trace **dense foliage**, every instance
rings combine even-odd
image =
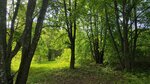
[[[126,79],[119,79],[122,80],[116,83],[121,83],[126,82],[127,78],[123,76],[131,77],[128,75],[135,76],[135,80],[138,80],[138,73],[141,76],[140,70],[145,75],[149,69],[150,63],[150,25],[150,0],[30,0],[26,1],[22,0],[0,0],[0,84],[26,84],[29,74],[29,79],[31,78],[29,73],[31,65],[31,74],[35,74],[37,66],[44,67],[50,64],[47,68],[49,71],[48,67],[54,67],[54,69],[48,74],[57,75],[52,73],[55,69],[57,73],[62,72],[63,75],[70,72],[70,74],[75,73],[71,70],[63,71],[62,67],[63,68],[70,67],[70,69],[74,69],[80,67],[78,75],[82,76],[78,78],[85,78],[81,75],[87,73],[92,74],[99,79],[103,75],[97,75],[103,73],[106,77],[114,74],[118,75],[115,80],[120,76],[120,71],[122,71],[121,77]],[[148,77],[140,81],[141,82],[145,81],[150,77],[146,76]],[[95,83],[99,83],[101,82],[94,78]],[[40,71],[48,73],[45,68]],[[111,77],[107,77],[111,79],[110,82],[112,82],[114,75]],[[57,65],[59,69],[56,68],[51,64]],[[111,71],[110,75],[105,74],[110,71]],[[108,83],[110,81],[104,81],[104,83]],[[58,66],[57,62],[62,64]],[[90,69],[95,71],[86,70],[85,69]],[[33,65],[31,64],[33,59]],[[119,70],[118,72],[114,70]],[[74,74],[72,77],[77,74]],[[122,72],[127,71],[129,72]]]

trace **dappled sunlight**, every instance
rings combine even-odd
[[[16,56],[12,59],[12,62],[11,67],[13,71],[17,71],[19,68],[20,63],[21,59],[21,52],[18,52]]]
[[[54,61],[49,61],[51,62],[38,63],[32,63],[31,66],[33,68],[41,68],[54,69],[60,69],[58,68],[62,69],[61,68],[69,67],[69,63],[68,63],[64,61],[60,62]]]
[[[29,73],[27,84],[95,84],[104,83],[102,84],[115,83],[119,84],[126,83],[141,83],[144,81],[148,83],[148,81],[146,81],[150,79],[150,77],[146,75],[141,76],[143,75],[140,72],[138,76],[131,73],[123,73],[120,71],[115,71],[111,68],[107,66],[100,64],[95,64],[95,62],[91,62],[83,64],[76,63],[76,68],[74,69],[70,69],[69,67],[70,61],[69,63],[70,58],[68,52],[70,52],[70,50],[68,49],[63,52],[62,56],[61,56],[57,58],[53,61],[45,61],[38,63],[37,61],[33,60]],[[20,60],[21,53],[18,53],[16,57],[13,59],[12,64],[12,68],[13,72],[15,72],[17,71],[19,66],[19,61],[17,60]],[[142,77],[145,76],[145,78]],[[144,79],[141,79],[142,78]]]
[[[150,84],[150,25],[150,4],[149,0],[27,0],[26,2],[21,0],[1,0],[0,3],[0,84],[68,84]]]
[[[39,64],[32,64],[31,69],[29,74],[28,83],[30,84],[34,83],[43,84],[94,84],[92,83],[97,84],[101,82],[104,83],[110,83],[108,82],[117,83],[121,83],[123,80],[122,75],[117,74],[119,75],[112,73],[114,72],[108,73],[110,71],[107,69],[108,70],[104,70],[101,68],[106,68],[100,65],[94,65],[90,66],[88,65],[84,66],[80,66],[78,65],[76,69],[69,69],[69,68],[68,64],[70,63],[62,62],[53,61],[51,62],[47,62]],[[118,80],[119,78],[119,82]]]

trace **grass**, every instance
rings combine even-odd
[[[110,68],[103,65],[98,65],[94,63],[87,64],[83,65],[78,64],[76,65],[76,69],[73,70],[69,69],[69,61],[57,60],[56,61],[52,61],[48,62],[37,63],[33,61],[31,67],[29,74],[29,75],[28,79],[27,84],[146,84],[150,83],[150,77],[149,72],[136,72],[132,73],[117,71],[115,71]],[[20,62],[14,60],[17,60],[20,58],[15,58],[13,61],[12,67],[13,71],[16,71],[18,68],[19,63]]]
[[[108,72],[104,69],[101,68],[103,67],[99,65],[85,66],[77,66],[77,68],[73,70],[68,69],[68,63],[64,63],[50,62],[46,62],[48,63],[40,64],[33,64],[31,67],[30,73],[28,80],[28,84],[101,84],[99,83],[105,84],[116,83],[120,83],[124,81],[120,74],[114,73],[110,71],[111,72]]]

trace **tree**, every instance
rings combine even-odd
[[[6,68],[4,67],[6,67],[5,63],[6,55],[7,54],[6,51],[6,44],[7,46],[6,41],[6,9],[7,1],[5,0],[0,0],[0,67],[1,65],[0,70],[0,84],[7,84],[8,83],[6,75]]]
[[[22,48],[22,56],[20,65],[16,81],[16,84],[26,84],[26,83],[28,76],[29,71],[31,62],[34,55],[34,53],[36,49],[40,36],[42,28],[43,22],[46,12],[46,10],[48,6],[48,0],[44,0],[42,1],[42,5],[39,16],[37,22],[35,29],[33,38],[32,39],[31,32],[32,34],[32,30],[33,18],[32,20],[34,10],[36,5],[36,0],[29,0],[28,3],[28,5],[26,15],[26,21],[25,28],[23,33]]]
[[[76,68],[74,67],[75,63],[75,46],[76,32],[77,27],[76,24],[76,12],[77,0],[74,1],[74,3],[74,5],[72,5],[73,0],[72,2],[72,0],[69,0],[69,5],[67,9],[67,7],[66,0],[63,0],[64,2],[65,18],[66,22],[65,20],[67,26],[66,31],[67,31],[70,42],[71,55],[70,64],[70,68],[72,69]]]
[[[121,65],[123,69],[131,70],[132,69],[135,57],[136,48],[138,36],[139,34],[138,29],[138,25],[141,25],[139,17],[142,13],[143,14],[148,7],[146,9],[142,10],[137,10],[138,6],[142,1],[138,0],[129,0],[131,1],[126,0],[120,1],[115,0],[113,1],[114,5],[114,14],[115,20],[114,24],[112,24],[110,25],[114,26],[114,30],[110,30],[112,29],[110,27],[109,29],[114,46],[118,55],[118,57],[120,60]],[[108,11],[106,14],[107,18],[107,23],[109,23],[111,17],[110,16],[108,20],[108,16],[111,14],[108,15]],[[118,37],[113,35],[113,32],[118,35]],[[115,27],[114,25],[115,23]]]
[[[103,64],[104,56],[105,49],[106,43],[107,31],[107,27],[105,27],[105,22],[103,8],[104,8],[103,4],[104,6],[104,1],[96,1],[95,0],[86,2],[87,4],[85,6],[86,13],[83,15],[84,19],[84,20],[86,24],[85,32],[87,33],[87,36],[89,40],[90,47],[91,53],[96,63],[101,64]]]
[[[10,30],[10,35],[8,38],[8,43],[7,45],[6,36],[6,29],[7,31],[6,25],[6,21],[9,21],[7,20],[6,19],[6,12],[7,6],[6,8],[7,1],[1,1],[0,6],[1,8],[0,13],[1,11],[0,18],[0,22],[1,27],[0,36],[0,60],[1,64],[0,73],[1,73],[0,78],[0,83],[5,84],[13,84],[13,77],[14,77],[11,73],[11,61],[12,59],[17,53],[21,47],[22,45],[23,47],[22,53],[22,58],[19,71],[18,72],[17,81],[16,79],[16,84],[20,84],[22,83],[26,84],[27,79],[30,66],[32,60],[37,44],[40,37],[41,32],[44,18],[46,13],[46,10],[48,6],[48,0],[43,0],[42,5],[38,18],[33,38],[32,38],[31,34],[33,27],[32,28],[33,20],[33,15],[36,4],[36,0],[30,0],[28,1],[28,5],[26,15],[26,19],[24,33],[23,31],[21,38],[20,36],[19,40],[15,46],[15,47],[12,51],[12,47],[14,36],[14,29],[16,25],[15,24],[18,13],[21,0],[17,0],[16,5],[15,7],[13,3],[13,6],[11,6],[16,8],[12,10],[14,11],[12,12],[10,12],[10,16],[12,15]],[[14,1],[11,2],[14,3]],[[25,73],[27,74],[24,74]]]
[[[15,21],[18,15],[19,8],[20,6],[21,0],[17,0],[16,4],[15,11],[13,11],[11,22],[10,31],[10,33],[7,46],[7,50],[6,65],[6,71],[7,77],[9,84],[13,84],[13,75],[11,73],[11,64],[12,58],[16,55],[20,48],[21,47],[20,43],[17,44],[14,50],[12,50],[12,46],[14,37],[15,25]],[[13,0],[12,3],[14,3]],[[14,5],[13,6],[14,8]]]

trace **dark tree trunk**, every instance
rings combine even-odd
[[[13,77],[11,73],[11,64],[12,58],[15,56],[11,54],[12,52],[12,45],[13,39],[14,29],[15,21],[17,17],[19,9],[20,3],[21,0],[17,0],[16,6],[13,16],[11,23],[11,27],[9,40],[8,41],[7,52],[6,65],[6,70],[8,81],[9,84],[13,84]],[[17,52],[18,52],[18,51],[17,50]]]
[[[16,84],[26,84],[29,72],[31,62],[35,51],[40,37],[42,29],[43,22],[46,12],[46,10],[48,6],[48,1],[50,0],[43,0],[42,5],[42,9],[41,7],[40,12],[37,22],[34,35],[32,40],[31,41],[31,36],[32,22],[32,18],[36,3],[36,0],[29,0],[28,5],[26,17],[26,24],[24,33],[25,37],[24,35],[23,38],[24,42],[23,43],[22,58],[18,73],[17,77]]]
[[[76,41],[72,40],[71,45],[71,54],[70,65],[70,69],[74,69],[75,68],[74,64],[75,66],[75,42]]]
[[[99,43],[98,38],[96,38],[93,45],[94,45],[94,54],[96,59],[96,63],[99,64],[101,64],[100,61],[101,58],[100,57],[99,47]]]
[[[7,45],[6,40],[6,10],[7,0],[0,0],[0,84],[7,84],[8,83],[7,78],[5,66],[7,65],[5,65],[6,53],[6,49]]]
[[[6,62],[5,66],[6,65],[5,67],[6,69],[7,80],[9,84],[13,84],[13,77],[11,73],[11,60],[13,59],[7,59]]]
[[[133,66],[133,63],[135,60],[136,48],[137,44],[138,32],[137,27],[138,29],[137,24],[137,15],[136,6],[134,9],[134,20],[135,30],[135,34],[133,40],[134,38],[133,43],[133,50],[132,54],[133,52],[132,57],[131,63],[132,61],[131,66]]]
[[[115,16],[116,20],[115,18],[116,21],[117,29],[119,35],[121,47],[122,52],[124,49],[124,43],[123,45],[124,41],[122,40],[124,40],[122,34],[119,21],[119,13],[118,4],[116,0],[114,0],[114,6],[115,12]]]
[[[77,27],[76,26],[76,14],[75,16],[76,12],[74,15],[74,22],[73,20],[74,26],[73,33],[71,41],[71,58],[70,65],[70,69],[74,69],[75,67],[75,43],[76,35],[76,31]],[[78,0],[75,0],[74,5],[75,10],[73,11],[76,11],[77,1]]]
[[[30,67],[31,61],[32,59],[27,57],[23,57],[25,58],[22,58],[21,63],[19,69],[19,71],[17,77],[16,84],[26,84],[27,80]]]
[[[23,41],[22,46],[22,56],[20,65],[16,81],[16,84],[22,84],[20,83],[25,84],[26,84],[27,79],[30,65],[31,58],[29,57],[29,53],[31,46],[31,38],[32,26],[32,22],[33,22],[32,18],[36,3],[36,0],[29,0],[28,3],[26,15],[26,19],[25,28],[23,33],[23,37],[22,41],[23,39],[22,43]]]
[[[100,60],[99,58],[100,62],[98,63],[103,64],[104,58],[104,51],[103,49],[100,53]]]
[[[130,58],[129,49],[128,36],[128,17],[127,16],[129,15],[126,15],[130,13],[127,13],[127,2],[128,1],[124,0],[122,2],[122,4],[123,8],[122,6],[123,12],[122,11],[123,18],[123,22],[122,27],[123,25],[123,30],[124,44],[124,52],[123,50],[124,59],[125,61],[124,60],[125,66],[125,67],[128,71],[131,67],[130,64]]]

